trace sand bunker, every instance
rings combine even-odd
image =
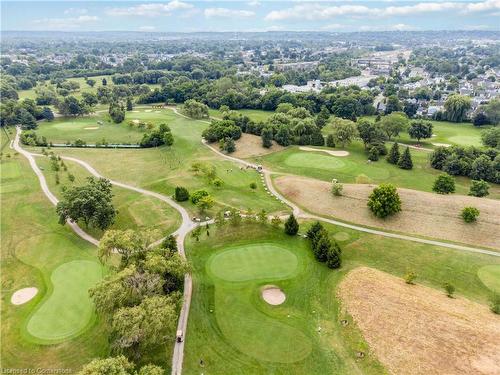
[[[17,291],[12,294],[11,299],[11,303],[15,305],[20,305],[25,303],[31,300],[38,293],[38,289],[35,287],[27,287],[29,288],[24,288]]]
[[[480,374],[487,375],[500,374],[500,317],[489,311],[488,307],[460,297],[450,299],[442,291],[420,285],[408,285],[401,279],[380,271],[365,267],[360,267],[350,272],[339,285],[338,293],[342,300],[342,308],[347,310],[357,324],[370,348],[386,368],[390,374],[418,375],[437,374]]]
[[[92,130],[99,129],[99,127],[95,126],[97,127],[85,127],[84,130]]]
[[[338,151],[332,150],[320,149],[308,147],[300,147],[298,148],[302,151],[324,152],[333,156],[344,157],[349,155],[349,152],[340,150]]]
[[[138,113],[141,111],[135,110],[131,111],[134,113]]]
[[[152,110],[145,110],[145,112],[152,112]]]
[[[140,122],[140,120],[136,119],[135,119],[131,121],[135,124],[139,124]]]
[[[442,143],[432,143],[432,145],[440,147],[448,147],[452,146],[450,144]]]
[[[267,286],[263,288],[262,293],[262,297],[264,301],[271,305],[280,305],[285,302],[286,298],[286,296],[282,290],[276,286]]]

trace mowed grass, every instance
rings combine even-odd
[[[213,215],[216,211],[224,207],[232,207],[242,210],[250,209],[256,212],[264,209],[268,212],[280,212],[288,210],[280,203],[266,192],[260,181],[260,176],[256,171],[249,169],[240,169],[239,165],[233,162],[223,160],[201,143],[201,132],[208,126],[205,122],[187,119],[165,109],[161,113],[149,112],[134,113],[150,120],[156,124],[163,122],[169,125],[174,136],[174,145],[170,147],[128,150],[124,149],[77,149],[53,148],[58,155],[73,156],[88,162],[103,175],[114,180],[149,189],[169,196],[173,195],[176,186],[185,186],[191,192],[200,189],[204,189],[214,196],[216,203],[214,208],[203,214]],[[214,166],[218,177],[225,183],[220,187],[214,187],[203,174],[192,171],[191,167],[193,163],[201,163]],[[196,207],[189,201],[182,204],[194,215],[200,215]],[[257,189],[250,189],[251,183],[257,183]]]
[[[494,292],[500,294],[500,265],[489,265],[485,266],[478,270],[478,278],[482,281],[484,285]]]
[[[1,331],[2,335],[1,352],[3,366],[14,368],[68,368],[75,372],[84,364],[93,358],[108,355],[109,349],[104,324],[98,319],[93,311],[87,310],[87,316],[78,316],[80,326],[80,334],[58,343],[51,341],[51,345],[42,345],[41,341],[28,332],[26,328],[31,318],[39,308],[57,307],[52,305],[51,297],[59,290],[63,291],[70,284],[75,286],[83,296],[89,284],[75,285],[81,276],[73,274],[74,280],[52,278],[54,272],[62,265],[75,261],[91,262],[99,267],[95,247],[77,237],[69,228],[59,225],[53,207],[41,191],[38,181],[26,160],[22,156],[11,153],[11,158],[3,157],[1,164],[1,241],[2,257],[1,268],[2,302],[1,312],[2,316]],[[80,311],[83,300],[69,297],[64,301],[59,298],[59,307],[54,310],[54,315],[46,316],[55,327],[67,325],[67,314],[74,314]],[[15,291],[27,287],[36,287],[40,291],[32,300],[23,305],[15,306],[10,303],[10,298]]]
[[[275,113],[274,111],[268,111],[253,109],[241,109],[234,112],[236,112],[249,117],[251,119],[256,122],[265,122],[269,117]],[[214,109],[209,109],[209,113],[210,117],[216,118],[218,119],[222,118],[222,112],[218,110]]]
[[[159,237],[165,236],[175,231],[181,223],[181,218],[179,213],[168,204],[156,198],[138,193],[134,191],[119,187],[113,185],[113,204],[117,212],[114,224],[108,229],[117,230],[123,230],[127,229],[138,230],[143,230],[150,229],[157,230]],[[36,160],[37,164],[42,168],[51,192],[61,199],[63,189],[72,186],[80,186],[87,183],[87,177],[91,176],[89,172],[81,166],[75,162],[66,160],[63,161],[68,171],[62,169],[58,172],[52,171],[50,159],[46,157],[38,157]],[[98,228],[90,226],[86,228],[83,222],[79,224],[85,231],[97,238],[101,238],[104,232]],[[71,174],[76,178],[72,183],[67,176]],[[56,185],[56,172],[60,178],[60,183]],[[60,149],[53,149],[57,152]]]
[[[26,328],[29,334],[44,341],[54,342],[61,341],[78,334],[85,330],[95,317],[93,303],[88,294],[88,290],[102,279],[102,265],[96,261],[82,260],[76,260],[59,265],[51,274],[51,282],[54,287],[51,295],[43,302],[30,319]]]
[[[357,183],[357,177],[363,175],[368,177],[371,184],[391,183],[399,187],[431,192],[434,181],[441,172],[430,167],[429,160],[429,151],[410,150],[414,166],[412,170],[404,170],[389,163],[383,158],[376,162],[368,162],[363,145],[359,142],[354,142],[344,149],[351,153],[345,157],[332,156],[321,152],[300,151],[296,146],[290,147],[282,151],[266,155],[255,160],[276,172],[287,173],[306,176],[326,181],[330,181],[335,178],[344,183]],[[470,179],[465,177],[456,177],[456,193],[466,195],[470,187]],[[496,184],[491,184],[489,198],[500,199],[500,186]],[[400,147],[401,152],[405,148]]]

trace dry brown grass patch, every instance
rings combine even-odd
[[[250,134],[243,133],[240,139],[236,141],[236,151],[230,155],[239,158],[249,158],[264,155],[283,150],[285,148],[279,145],[273,141],[273,145],[269,149],[262,147],[262,138],[258,136]]]
[[[392,374],[418,375],[423,374],[476,374],[491,375],[500,373],[500,317],[490,312],[487,307],[459,297],[450,299],[441,291],[419,285],[408,285],[401,279],[380,271],[365,267],[360,267],[350,272],[340,284],[338,291],[343,306],[356,322],[366,340],[377,357]]]
[[[493,248],[500,249],[500,236],[497,231],[500,226],[500,201],[491,199],[457,195],[442,195],[407,189],[397,188],[402,201],[402,211],[396,215],[385,219],[380,219],[371,214],[367,206],[367,200],[375,185],[344,184],[343,196],[335,197],[330,193],[331,183],[297,176],[281,176],[275,180],[275,186],[283,195],[310,211],[317,214],[339,218],[354,223],[396,231]],[[477,223],[471,224],[465,224],[459,214],[465,206],[473,206],[481,210]]]

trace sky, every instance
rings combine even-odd
[[[174,0],[164,1],[27,1],[1,1],[1,30],[72,31],[132,31],[155,32],[243,31],[331,31],[335,32],[370,31],[477,30],[500,30],[500,0],[431,0],[409,1],[388,0],[374,1],[283,1],[271,0],[225,1],[214,0],[196,1]]]

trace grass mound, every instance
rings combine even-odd
[[[484,285],[489,289],[496,293],[500,293],[500,265],[488,265],[480,268],[477,273],[479,278]]]
[[[52,293],[33,314],[27,325],[27,331],[33,336],[44,341],[50,342],[63,340],[77,335],[84,330],[94,317],[94,308],[87,291],[102,278],[102,267],[98,262],[83,260],[75,260],[61,265],[54,270],[51,276],[51,280],[54,289]]]

